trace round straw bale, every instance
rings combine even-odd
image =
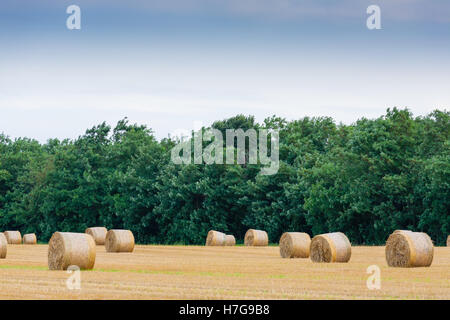
[[[206,242],[205,246],[222,246],[226,245],[226,234],[223,233],[218,231],[212,230],[210,230],[207,235]]]
[[[22,243],[22,239],[21,234],[19,231],[5,231],[4,234],[7,240],[7,243],[10,244],[20,244]]]
[[[105,247],[107,252],[131,252],[134,250],[135,240],[133,234],[130,230],[109,230],[106,235],[105,243]]]
[[[244,242],[245,246],[268,246],[268,235],[266,231],[251,229],[249,229],[246,233],[244,238]]]
[[[96,253],[96,248],[94,240],[90,235],[83,233],[55,232],[50,239],[48,247],[48,266],[50,270],[66,270],[69,266],[73,265],[77,266],[81,269],[93,269],[95,263]]]
[[[351,244],[349,240],[346,235],[340,232],[336,232],[334,233],[330,233],[318,235],[313,238],[311,242],[310,251],[310,257],[313,262],[324,262],[328,263],[333,262],[348,262],[351,257]]]
[[[386,243],[385,252],[388,266],[393,267],[428,267],[432,264],[434,252],[434,247],[431,238],[426,233],[418,232],[414,232],[406,230],[397,230],[390,235]]]
[[[97,245],[104,245],[105,243],[106,236],[107,232],[107,229],[104,227],[90,227],[92,228],[87,228],[85,231],[85,233],[89,234],[93,237],[96,244]]]
[[[37,244],[37,238],[35,234],[33,233],[31,234],[25,234],[23,237],[23,244],[30,244],[32,245]]]
[[[4,234],[2,233],[0,233],[0,259],[2,259],[6,258],[7,250],[7,240]]]
[[[296,232],[286,232],[281,236],[279,244],[280,254],[282,258],[308,258],[310,253],[310,248],[311,240],[310,236],[306,233]]]
[[[226,240],[225,245],[228,246],[235,246],[236,242],[235,237],[232,235],[226,235]]]

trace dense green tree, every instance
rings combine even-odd
[[[240,115],[213,123],[212,127],[224,133],[223,154],[237,147],[237,141],[226,146],[226,129],[268,129],[279,133],[279,169],[276,175],[261,175],[262,164],[174,164],[171,160],[171,150],[179,141],[170,137],[157,142],[150,128],[120,120],[113,129],[104,122],[88,130],[75,140],[52,139],[43,144],[28,138],[12,139],[0,133],[0,230],[17,229],[23,232],[36,232],[41,241],[47,241],[54,231],[83,232],[86,227],[100,225],[110,228],[132,229],[138,243],[168,243],[203,244],[208,230],[215,229],[234,235],[240,243],[248,227],[267,230],[271,242],[276,242],[284,231],[303,231],[312,234],[342,230],[355,244],[383,244],[390,233],[396,229],[409,229],[427,232],[437,244],[444,244],[450,228],[450,112],[437,110],[424,117],[414,117],[409,110],[393,108],[377,119],[361,119],[350,125],[337,124],[329,117],[307,118],[291,121],[274,116],[258,124],[253,116]],[[212,141],[203,141],[204,148]],[[250,155],[246,149],[246,161]]]

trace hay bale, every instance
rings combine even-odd
[[[135,240],[133,234],[130,230],[119,230],[109,230],[106,235],[105,243],[105,247],[107,252],[133,252],[135,244]]]
[[[21,234],[19,231],[5,231],[4,234],[7,240],[7,243],[10,244],[20,244],[22,243],[22,239]]]
[[[96,244],[97,245],[104,245],[105,243],[107,231],[108,230],[104,227],[93,227],[85,229],[85,232],[93,237]]]
[[[245,246],[268,246],[268,236],[267,232],[261,230],[249,229],[246,233],[244,238],[244,242]]]
[[[450,234],[447,239],[447,247],[450,247]]]
[[[349,240],[346,235],[340,232],[336,232],[334,233],[330,233],[318,235],[313,238],[311,242],[310,251],[310,257],[313,262],[324,262],[328,263],[333,262],[340,262],[344,263],[349,261],[351,257],[351,244]]]
[[[403,230],[397,230],[390,235],[386,243],[385,251],[387,263],[391,267],[428,267],[432,264],[434,252],[434,247],[431,238],[426,233]]]
[[[2,259],[6,258],[7,250],[7,240],[4,234],[2,233],[0,233],[0,259]]]
[[[280,254],[282,258],[308,258],[310,253],[311,238],[307,233],[295,232],[285,232],[281,237],[279,243]]]
[[[96,248],[94,239],[90,235],[83,233],[55,232],[50,239],[48,247],[48,266],[50,270],[66,270],[69,266],[73,265],[77,266],[81,269],[93,269],[95,263],[96,253]]]
[[[235,237],[232,235],[226,235],[225,247],[226,246],[235,246],[236,242]]]
[[[37,238],[35,234],[33,233],[31,234],[25,234],[23,237],[23,244],[28,244],[32,245],[37,244]]]
[[[226,234],[218,231],[212,230],[210,230],[207,235],[205,246],[222,246],[226,245]]]

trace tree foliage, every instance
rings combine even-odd
[[[427,232],[437,244],[443,244],[450,231],[450,114],[446,111],[435,111],[424,117],[414,117],[408,110],[388,109],[385,115],[376,119],[361,119],[350,125],[336,124],[330,117],[307,118],[291,121],[273,116],[258,124],[253,117],[241,115],[215,123],[211,126],[225,133],[226,129],[278,129],[280,138],[280,166],[277,175],[259,175],[260,165],[199,164],[177,165],[170,161],[170,151],[177,141],[169,138],[157,141],[149,127],[129,124],[127,119],[120,120],[113,129],[105,123],[95,126],[75,140],[50,139],[44,145],[27,138],[11,139],[4,134],[0,134],[0,230],[17,229],[23,232],[36,232],[41,241],[47,241],[54,231],[82,232],[89,226],[103,225],[109,228],[131,228],[138,243],[169,243],[202,244],[209,229],[215,229],[235,235],[241,241],[247,228],[260,228],[267,231],[272,242],[276,242],[284,231],[303,231],[312,234],[337,231],[345,232],[354,244],[382,244],[394,229],[408,229]]]

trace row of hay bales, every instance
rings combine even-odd
[[[347,236],[343,232],[338,232],[316,235],[312,240],[307,233],[299,232],[286,232],[281,237],[279,243],[280,254],[282,258],[309,258],[314,262],[319,262],[334,263],[332,262],[345,263],[351,260],[351,244]],[[434,252],[434,248],[432,240],[426,233],[403,230],[397,230],[390,235],[386,243],[385,250],[386,259],[388,266],[395,267],[427,267],[432,264]],[[246,232],[243,243],[247,246],[268,246],[268,237],[267,232],[260,230],[250,229]],[[235,245],[235,238],[218,231],[210,230],[207,235],[206,246],[220,246]],[[447,237],[447,246],[450,246],[450,236]],[[232,237],[233,241],[227,242],[227,237]]]
[[[309,256],[313,262],[348,262],[351,257],[351,244],[346,235],[340,232],[330,233],[318,235],[311,240],[308,234],[295,232],[283,234],[280,240],[280,253],[283,258],[292,258],[296,257],[305,258]],[[386,260],[389,267],[428,267],[432,264],[434,253],[434,248],[432,240],[426,233],[403,230],[397,230],[390,235],[386,243],[385,250]]]
[[[93,269],[95,262],[97,245],[104,245],[107,252],[133,252],[135,244],[134,234],[129,230],[108,230],[102,226],[85,229],[85,233],[59,232],[55,232],[50,239],[48,249],[48,266],[50,270],[66,270],[69,266],[73,265],[77,266],[81,269]],[[0,234],[0,259],[6,258],[8,244],[22,244],[22,238],[19,231],[6,231]],[[28,234],[23,237],[23,244],[37,244],[37,239],[35,234]]]
[[[212,230],[208,232],[205,246],[234,246],[236,242],[234,236],[232,235],[227,235],[224,233],[218,231]]]
[[[129,253],[133,252],[135,244],[135,239],[133,233],[129,230],[116,229],[108,230],[103,227],[93,227],[85,229],[85,233],[55,232],[52,236],[49,242],[48,255],[48,266],[50,270],[66,270],[70,265],[75,265],[82,269],[93,269],[96,257],[96,246],[100,246],[104,245],[107,252],[121,253],[125,252]]]
[[[35,234],[25,234],[22,239],[21,232],[17,231],[5,231],[2,233],[0,233],[0,259],[5,259],[7,254],[7,248],[8,244],[21,244],[32,245],[37,243],[37,238]]]
[[[22,237],[20,231],[5,231],[2,233],[0,233],[6,240],[7,244],[37,244],[37,238],[35,234],[34,233],[26,234]]]
[[[81,269],[92,269],[95,263],[96,251],[96,245],[105,245],[106,252],[133,252],[135,243],[134,236],[130,230],[108,230],[103,227],[94,227],[86,229],[85,233],[55,232],[49,241],[48,256],[48,265],[50,270],[65,270],[71,265],[76,265]],[[351,244],[348,238],[341,232],[323,234],[315,236],[312,240],[308,234],[299,232],[287,232],[282,235],[279,245],[281,258],[306,258],[310,257],[313,262],[348,262],[351,257]],[[434,248],[431,238],[425,233],[401,230],[397,230],[387,239],[385,251],[388,265],[394,267],[423,267],[430,266],[433,260]],[[206,246],[233,246],[236,242],[234,236],[212,230],[207,235]],[[0,258],[6,258],[8,244],[22,244],[22,238],[19,231],[6,231],[0,234]],[[261,230],[249,229],[245,235],[244,242],[245,246],[268,246],[268,233]],[[23,243],[35,244],[37,240],[35,234],[26,234],[23,239]],[[447,240],[447,246],[450,246],[450,235]]]
[[[287,232],[282,235],[279,245],[281,258],[306,258],[310,257],[313,262],[324,262],[328,263],[333,262],[340,262],[344,263],[349,261],[351,257],[351,243],[344,233],[338,232],[317,235],[312,240],[307,233],[295,232]]]
[[[232,235],[227,235],[219,231],[210,230],[207,235],[205,246],[234,246],[236,243],[235,237]],[[244,239],[244,244],[247,246],[268,246],[268,236],[267,232],[261,230],[249,229],[246,233]]]

